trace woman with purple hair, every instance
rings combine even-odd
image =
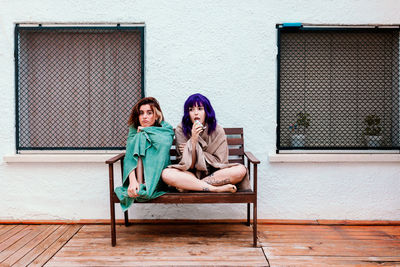
[[[200,94],[192,94],[186,101],[184,105],[184,114],[181,122],[177,127],[175,132],[176,138],[176,147],[178,155],[179,164],[171,165],[162,172],[162,178],[164,182],[171,186],[175,187],[180,191],[190,190],[195,191],[228,192],[233,193],[237,191],[235,184],[240,183],[247,174],[247,169],[241,164],[229,164],[228,159],[228,148],[226,136],[224,130],[217,122],[214,110],[209,100],[204,96]]]

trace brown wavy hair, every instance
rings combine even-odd
[[[139,117],[140,107],[143,105],[149,104],[152,110],[156,117],[155,125],[153,126],[161,126],[161,122],[164,121],[164,117],[160,107],[159,103],[155,98],[151,97],[145,97],[138,101],[132,109],[131,113],[129,117],[128,124],[129,126],[133,126],[134,128],[138,128],[140,125],[139,121]]]

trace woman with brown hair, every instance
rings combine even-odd
[[[128,121],[129,131],[126,148],[126,153],[123,166],[123,186],[115,188],[115,192],[120,200],[121,206],[124,211],[129,208],[133,201],[144,202],[157,197],[165,193],[160,182],[161,171],[170,164],[170,157],[169,152],[173,141],[174,133],[172,126],[164,121],[164,117],[159,104],[155,98],[151,97],[147,97],[138,101],[133,108]]]

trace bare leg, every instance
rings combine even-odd
[[[236,184],[240,182],[244,177],[246,174],[246,168],[242,165],[235,165],[237,166],[228,167],[230,168],[221,169],[202,179],[202,181],[204,181],[208,183],[209,184],[217,186],[228,184]]]
[[[170,168],[166,168],[162,173],[162,178],[164,182],[172,186],[176,187],[180,189],[195,191],[199,191],[222,192],[230,192],[234,193],[237,190],[235,186],[231,184],[227,184],[220,186],[214,186],[209,184],[204,181],[200,180],[192,173],[187,171],[183,171],[176,169]]]
[[[144,183],[143,172],[143,163],[141,157],[139,157],[136,170],[136,177],[139,184],[143,184]]]

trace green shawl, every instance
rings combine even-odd
[[[153,126],[144,128],[138,133],[135,127],[130,127],[126,147],[126,153],[123,166],[124,167],[123,176],[123,186],[115,188],[115,192],[119,199],[123,211],[126,211],[134,201],[143,202],[153,199],[166,193],[166,192],[162,187],[162,182],[159,184],[161,173],[170,163],[170,150],[174,135],[173,127],[166,122],[162,122],[160,127]],[[130,198],[127,191],[129,184],[129,175],[137,166],[139,156],[141,157],[143,164],[144,180],[146,184],[141,184],[138,192],[139,196],[135,198]]]

